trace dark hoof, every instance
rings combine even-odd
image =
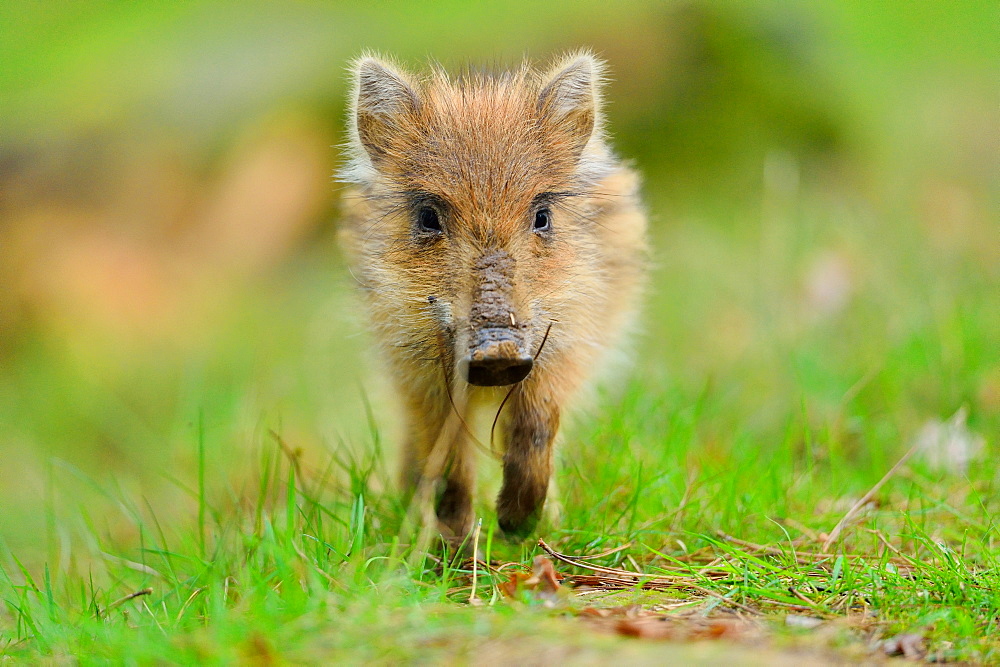
[[[540,516],[537,512],[518,521],[499,518],[498,523],[503,535],[507,540],[512,541],[522,542],[532,536],[537,526]]]
[[[472,499],[467,486],[452,480],[447,483],[436,504],[436,513],[442,535],[447,538],[461,540],[472,531],[474,516],[472,510]]]

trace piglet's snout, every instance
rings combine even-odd
[[[525,350],[519,332],[505,328],[494,327],[479,330],[474,333],[469,355],[465,360],[467,382],[479,386],[500,386],[514,384],[523,380],[530,372],[533,366],[533,358]]]
[[[473,290],[470,314],[470,336],[467,355],[460,355],[465,376],[470,384],[481,386],[500,386],[514,384],[523,380],[532,370],[533,360],[525,340],[526,327],[514,315],[514,260],[505,250],[494,248],[481,255],[471,268],[475,286]]]

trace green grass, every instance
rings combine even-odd
[[[608,656],[614,639],[593,634],[565,611],[509,605],[494,586],[507,577],[480,570],[476,595],[490,606],[470,608],[470,572],[399,543],[404,509],[386,483],[379,452],[350,456],[345,449],[313,471],[264,440],[255,488],[211,501],[192,483],[198,511],[185,523],[163,526],[154,509],[126,497],[115,498],[136,539],[111,541],[95,529],[67,558],[73,565],[53,571],[54,563],[34,572],[7,554],[0,586],[7,611],[4,615],[5,654],[20,658],[70,655],[136,661],[242,661],[256,654],[290,660],[395,661],[472,655],[483,642],[514,655],[522,641],[562,648],[565,657]],[[603,604],[616,605],[635,599],[646,605],[690,599],[693,609],[716,615],[736,605],[757,610],[773,623],[777,642],[802,642],[780,625],[787,612],[827,619],[878,613],[855,629],[845,627],[834,640],[857,649],[874,633],[925,632],[931,647],[955,659],[992,661],[999,655],[1000,572],[996,547],[996,471],[977,478],[941,481],[916,469],[886,485],[875,508],[849,527],[834,556],[802,560],[795,554],[820,550],[814,542],[801,540],[802,530],[829,531],[844,512],[834,501],[864,491],[866,482],[882,472],[859,462],[815,462],[804,460],[797,439],[808,436],[799,424],[790,424],[785,440],[770,448],[743,438],[725,457],[699,452],[695,418],[716,408],[711,397],[667,396],[679,416],[661,416],[659,398],[636,386],[609,411],[618,414],[574,430],[575,449],[564,448],[561,478],[565,515],[558,526],[543,529],[545,539],[564,554],[590,554],[626,544],[632,546],[594,563],[658,574],[681,572],[722,599],[684,590],[613,598]],[[486,508],[481,548],[487,561],[529,561],[537,548],[504,544],[493,531],[493,519]],[[768,554],[719,538],[715,530],[775,547]],[[149,588],[150,594],[123,601],[128,595]],[[704,569],[708,560],[716,561],[710,576]]]

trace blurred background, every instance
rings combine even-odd
[[[336,243],[338,185],[331,177],[342,156],[346,61],[368,48],[392,54],[414,69],[432,57],[450,66],[548,59],[564,50],[589,46],[611,66],[607,113],[616,149],[644,173],[656,261],[642,330],[633,347],[640,363],[622,380],[649,395],[663,415],[710,395],[711,413],[698,437],[703,455],[722,457],[736,430],[766,449],[784,437],[790,419],[830,435],[858,457],[876,440],[890,461],[927,419],[945,419],[964,406],[971,424],[993,441],[1000,425],[1000,121],[1000,10],[995,2],[662,2],[515,2],[75,3],[6,2],[0,8],[0,542],[22,554],[44,546],[42,523],[80,508],[94,535],[120,530],[108,488],[142,498],[163,513],[190,516],[199,438],[206,445],[210,487],[237,493],[278,430],[289,445],[309,453],[370,445],[372,422],[390,443],[399,429],[384,380],[366,356],[370,341]]]

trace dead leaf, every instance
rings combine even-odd
[[[616,633],[621,635],[645,639],[676,639],[678,634],[676,626],[662,617],[644,617],[646,618],[626,619],[616,621],[613,627]]]
[[[691,641],[716,640],[730,640],[734,641],[745,640],[759,633],[759,628],[753,623],[739,619],[715,618],[689,618],[650,614],[636,617],[616,619],[600,619],[599,624],[619,635],[652,640]]]
[[[601,608],[587,607],[579,611],[579,615],[586,617],[606,618],[611,617],[620,617],[635,618],[649,613],[644,610],[641,605],[634,604],[616,607],[606,608]]]
[[[519,593],[524,587],[524,583],[530,576],[523,572],[512,572],[508,581],[498,584],[499,591],[506,597],[511,598],[517,598]]]
[[[540,592],[549,593],[556,593],[560,589],[559,576],[556,572],[553,563],[546,557],[539,555],[534,558],[533,565],[533,576],[525,583],[529,585],[535,585]]]
[[[498,585],[502,594],[511,599],[519,599],[524,595],[543,602],[548,606],[553,606],[569,594],[559,583],[560,577],[550,560],[544,556],[539,555],[534,558],[532,575],[521,572],[512,573],[509,580]]]

